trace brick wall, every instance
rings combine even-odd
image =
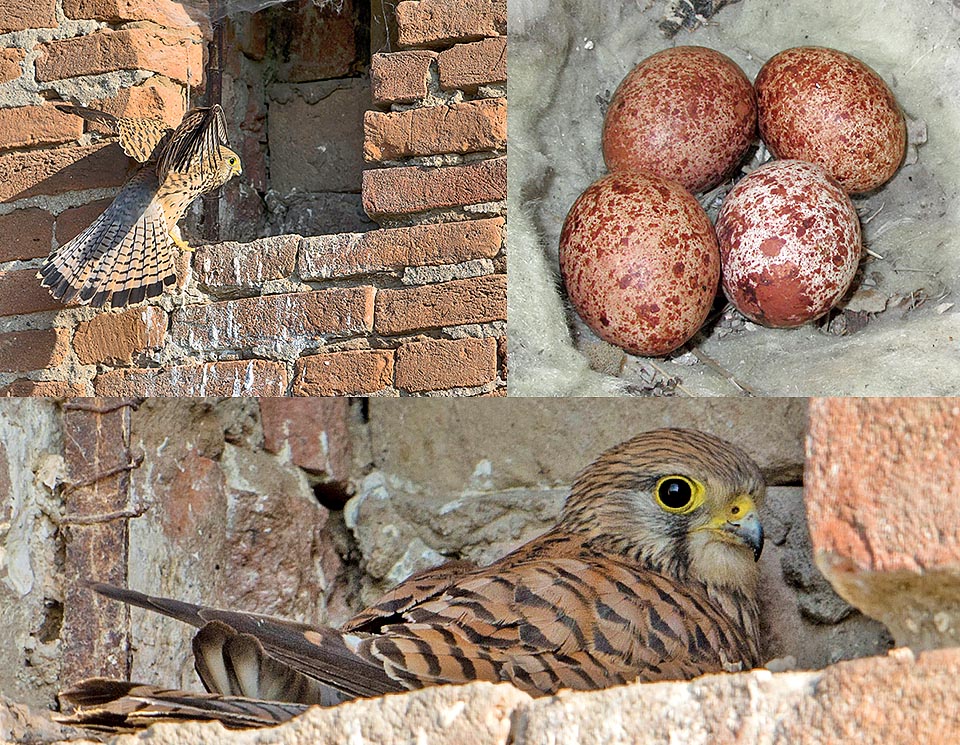
[[[348,24],[329,7],[316,9],[309,0],[224,24],[223,102],[232,126],[232,141],[244,160],[244,176],[225,187],[218,217],[222,242],[202,246],[179,261],[179,292],[127,310],[96,311],[53,301],[34,276],[45,255],[83,229],[111,199],[131,168],[117,145],[55,109],[52,101],[69,100],[128,114],[157,114],[175,124],[184,111],[184,89],[202,81],[209,20],[190,17],[180,3],[157,0],[42,0],[28,10],[0,1],[0,89],[0,392],[9,395],[505,395],[506,269],[504,251],[506,172],[505,2],[486,0],[406,0],[395,7],[397,49],[374,54],[368,71],[357,71],[358,52],[345,50],[363,14],[349,9]],[[301,126],[303,140],[286,140],[314,103],[329,94],[333,77],[356,112],[356,136],[342,157],[355,159],[358,196],[297,202],[295,220],[279,186],[301,195],[333,140],[316,140],[318,133],[350,129],[334,117],[327,127]],[[305,28],[325,30],[291,37],[279,11]],[[327,39],[333,18],[339,18],[339,44]],[[304,214],[323,214],[328,224],[304,220]],[[287,81],[267,89],[264,74]],[[357,108],[358,90],[366,100],[365,114]],[[280,202],[285,220],[270,211]]]

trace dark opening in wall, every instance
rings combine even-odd
[[[367,231],[378,226],[365,215],[361,199],[363,160],[363,115],[370,105],[371,0],[296,0],[272,5],[256,12],[237,12],[224,18],[221,100],[231,128],[230,136],[243,161],[244,175],[225,186],[218,214],[220,240],[245,241],[264,236],[291,233],[310,235]],[[377,22],[377,47],[389,42],[382,19]]]

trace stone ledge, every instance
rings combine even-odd
[[[933,650],[917,656],[901,648],[888,655],[842,662],[822,670],[776,673],[765,670],[705,676],[694,681],[628,685],[597,692],[566,692],[537,700],[507,684],[476,683],[464,686],[441,686],[374,699],[353,701],[331,709],[316,708],[277,728],[229,732],[217,723],[159,724],[144,733],[120,736],[110,741],[114,745],[200,743],[274,744],[307,742],[393,745],[414,742],[457,745],[468,742],[478,745],[631,744],[682,742],[692,744],[750,742],[818,743],[855,741],[864,744],[901,742],[906,732],[912,742],[955,742],[960,736],[960,725],[950,705],[960,665],[960,649]],[[23,708],[0,699],[0,736],[11,736],[13,726],[25,727]],[[51,742],[55,732],[41,715],[34,715],[34,732],[47,734],[39,742]]]

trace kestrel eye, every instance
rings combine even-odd
[[[230,157],[229,160],[229,164],[231,165],[235,165],[236,163],[236,158],[232,157]]]
[[[703,486],[697,482],[682,476],[667,476],[658,481],[654,491],[657,502],[666,511],[676,513],[686,513],[692,511],[702,502],[703,494]]]

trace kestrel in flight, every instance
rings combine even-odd
[[[239,156],[227,147],[226,123],[220,105],[189,111],[176,129],[171,129],[161,120],[138,118],[118,118],[106,113],[81,107],[63,106],[59,109],[105,126],[116,134],[125,153],[142,163],[109,206],[85,231],[52,252],[38,274],[55,299],[100,307],[123,307],[158,295],[176,280],[174,246],[190,251],[177,225],[191,202],[204,193],[214,190],[242,171]]]
[[[646,432],[604,453],[577,477],[556,526],[486,568],[459,562],[429,570],[408,579],[338,630],[153,597],[108,585],[92,585],[101,594],[177,618],[200,628],[193,642],[196,669],[209,694],[195,694],[106,679],[87,679],[60,695],[76,708],[66,722],[115,729],[142,727],[160,719],[216,719],[232,727],[271,725],[290,718],[313,704],[332,705],[345,700],[450,683],[507,681],[536,697],[563,689],[597,689],[628,682],[691,678],[702,674],[753,668],[761,664],[757,587],[763,532],[757,511],[766,491],[761,471],[741,449],[716,437],[693,430],[665,429]]]

